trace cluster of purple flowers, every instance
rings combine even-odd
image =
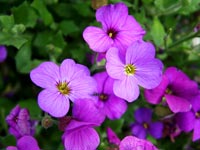
[[[30,72],[30,77],[34,84],[44,89],[38,94],[38,104],[41,109],[53,117],[59,119],[59,124],[64,132],[62,136],[62,141],[66,150],[93,150],[97,148],[100,143],[100,138],[95,128],[101,125],[106,117],[112,120],[121,118],[126,111],[128,102],[132,102],[138,99],[140,92],[140,87],[145,89],[144,95],[148,102],[154,104],[162,103],[164,106],[168,106],[172,113],[178,127],[182,131],[188,132],[194,129],[193,141],[200,139],[200,133],[198,129],[200,126],[200,94],[197,83],[191,80],[181,71],[174,67],[168,67],[163,75],[163,65],[161,61],[155,57],[156,50],[152,43],[143,41],[143,37],[146,32],[134,18],[128,14],[128,7],[123,3],[117,3],[100,7],[96,12],[96,20],[101,23],[102,28],[91,26],[87,27],[83,33],[83,37],[91,49],[99,55],[104,57],[106,61],[104,72],[98,72],[91,76],[89,69],[85,66],[77,63],[71,59],[64,59],[60,66],[53,62],[44,62]],[[121,141],[111,129],[108,129],[108,141],[114,144],[121,150],[143,149],[154,150],[158,149],[153,144],[145,140],[148,134],[157,139],[162,137],[165,126],[162,121],[152,121],[152,110],[148,108],[138,108],[134,114],[135,122],[131,124],[132,136],[127,136]],[[16,149],[24,150],[23,147],[28,146],[30,150],[35,150],[39,149],[37,142],[33,137],[34,133],[35,122],[30,119],[27,109],[22,109],[17,105],[7,117],[6,120],[9,126],[9,130],[17,139],[17,147],[9,146],[7,150]],[[72,115],[68,112],[72,105]]]

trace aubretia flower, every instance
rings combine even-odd
[[[153,45],[151,43],[142,41],[136,41],[127,49],[125,59],[123,59],[119,53],[119,50],[116,48],[110,48],[106,55],[107,62],[106,65],[106,69],[108,73],[108,75],[114,79],[115,79],[113,87],[114,94],[119,97],[131,102],[137,99],[139,95],[139,85],[145,88],[150,89],[154,88],[160,84],[162,77],[162,70],[163,66],[161,61],[155,58],[155,49]]]
[[[137,138],[133,136],[127,136],[123,139],[122,140],[119,147],[120,150],[158,150],[152,143],[146,140]]]
[[[108,117],[110,119],[119,119],[123,114],[126,111],[127,107],[127,106],[126,102],[122,99],[114,95],[113,91],[113,87],[114,79],[110,78],[106,72],[100,72],[102,73],[98,73],[93,76],[94,78],[97,82],[97,90],[94,95],[95,96],[96,96],[98,100],[97,104],[101,111],[101,113]]]
[[[200,127],[200,93],[199,91],[199,95],[198,95],[191,100],[192,105],[192,109],[190,111],[186,112],[182,112],[178,113],[175,115],[176,121],[180,129],[185,132],[189,132],[193,130],[193,139],[191,140],[195,141],[199,139],[200,139],[200,129],[199,131]]]
[[[152,122],[152,110],[148,108],[138,108],[134,113],[135,123],[132,124],[131,128],[133,135],[137,137],[142,139],[146,139],[148,133],[153,136],[153,137],[157,139],[162,137],[163,126],[162,122],[158,121],[156,122]]]
[[[0,46],[0,62],[2,62],[6,59],[7,55],[7,51],[5,46]]]
[[[22,136],[27,135],[33,136],[35,131],[34,126],[35,128],[36,122],[37,121],[30,120],[30,118],[29,111],[25,108],[20,108],[20,106],[18,105],[12,109],[10,113],[6,118],[6,122],[7,122],[9,126],[9,130],[10,134],[14,135],[17,139],[21,138]]]
[[[85,66],[78,64],[77,64],[71,59],[66,59],[62,62],[60,67],[54,63],[52,62],[45,62],[41,64],[36,68],[31,71],[30,76],[32,81],[37,85],[45,89],[39,93],[38,98],[38,103],[41,109],[53,116],[56,117],[61,117],[67,114],[67,113],[69,109],[69,98],[73,103],[76,99],[81,98],[86,98],[90,97],[90,96],[96,87],[96,83],[94,79],[90,76],[89,70]]]
[[[147,101],[153,104],[157,104],[161,102],[163,99],[163,97],[165,101],[166,99],[166,103],[169,107],[171,111],[175,113],[180,112],[185,112],[190,110],[191,109],[191,105],[190,101],[194,96],[198,95],[198,86],[196,82],[189,79],[189,77],[180,70],[174,67],[169,67],[169,69],[168,67],[163,75],[162,80],[162,82],[156,88],[149,90],[145,90],[144,94]]]
[[[21,138],[17,140],[17,146],[9,146],[5,149],[8,150],[40,150],[40,149],[37,142],[35,138],[31,136],[25,136],[21,137]]]
[[[72,116],[71,120],[68,120],[66,125],[64,134],[62,136],[62,140],[64,144],[65,149],[68,150],[95,150],[98,146],[100,143],[100,139],[98,134],[93,127],[100,126],[104,119],[104,116],[99,113],[99,109],[96,106],[93,100],[87,99],[79,99],[74,102],[74,105],[72,111]]]
[[[103,6],[96,11],[96,20],[101,23],[102,27],[102,28],[91,26],[88,27],[84,30],[83,35],[84,40],[88,43],[90,48],[95,51],[98,52],[105,52],[111,47],[117,47],[123,53],[124,53],[128,46],[133,42],[137,40],[141,40],[144,36],[145,32],[136,20],[130,15],[128,15],[128,10],[127,6],[123,3],[115,3],[117,4],[112,4],[105,6]]]

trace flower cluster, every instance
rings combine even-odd
[[[187,132],[193,131],[193,142],[200,138],[200,134],[199,130],[200,126],[200,91],[196,82],[190,79],[186,74],[174,67],[168,67],[163,74],[164,65],[156,56],[156,50],[153,44],[149,41],[144,41],[143,38],[146,32],[133,16],[129,15],[127,6],[123,3],[117,3],[100,7],[96,12],[96,21],[101,23],[101,27],[87,26],[83,32],[83,38],[86,42],[91,50],[97,54],[97,59],[106,59],[101,72],[96,69],[94,74],[91,74],[89,69],[84,65],[76,63],[73,59],[67,58],[62,61],[60,65],[54,62],[49,61],[43,62],[30,72],[30,78],[34,84],[43,89],[38,95],[37,101],[39,106],[45,113],[46,121],[54,119],[59,128],[63,133],[61,139],[65,150],[96,150],[100,143],[100,137],[95,129],[100,126],[106,119],[113,120],[121,118],[128,108],[128,104],[137,100],[141,93],[141,88],[144,88],[144,97],[150,104],[156,104],[168,109],[171,115],[158,118],[154,122],[152,116],[154,112],[149,107],[141,107],[136,109],[134,113],[134,121],[130,126],[130,134],[120,140],[111,128],[107,128],[108,142],[116,147],[116,149],[125,150],[145,149],[150,150],[158,150],[150,141],[146,140],[149,135],[156,139],[167,136],[174,137],[179,135],[182,131]],[[26,108],[21,109],[18,104],[6,118],[9,128],[9,132],[16,137],[17,141],[16,146],[9,146],[6,150],[26,150],[24,149],[36,150],[40,149],[34,135],[37,122],[30,119],[29,113]],[[6,55],[5,48],[0,46],[0,62],[5,59]],[[52,121],[46,125],[43,121],[42,124],[46,129],[53,125]],[[170,123],[170,128],[167,128]]]

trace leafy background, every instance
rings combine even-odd
[[[96,67],[90,62],[89,57],[92,53],[88,46],[84,41],[82,37],[82,33],[85,28],[90,25],[94,25],[99,26],[95,19],[95,8],[102,3],[116,3],[120,0],[101,0],[99,1],[93,0],[27,0],[0,0],[0,45],[6,45],[8,52],[8,56],[5,62],[0,64],[0,148],[4,148],[9,145],[15,145],[16,142],[13,136],[8,134],[8,128],[5,122],[5,117],[16,104],[29,109],[32,118],[39,120],[39,124],[36,129],[36,137],[41,148],[45,150],[62,150],[61,138],[62,132],[58,130],[56,119],[50,128],[46,129],[41,126],[41,121],[44,114],[39,108],[37,104],[37,95],[41,89],[35,86],[31,81],[29,75],[30,70],[45,61],[52,61],[59,64],[66,58],[72,58],[77,62],[86,65],[92,70],[92,74],[98,71]],[[157,53],[157,57],[163,61],[165,67],[174,66],[182,70],[192,79],[200,83],[200,44],[194,44],[194,38],[200,36],[200,32],[194,32],[194,28],[200,23],[200,0],[126,0],[122,1],[129,7],[129,13],[134,16],[146,31],[147,33],[144,39],[153,42],[156,47]],[[156,106],[151,105],[146,102],[141,91],[141,95],[137,101],[129,104],[128,110],[121,119],[113,121],[107,120],[103,123],[101,127],[97,128],[101,138],[101,142],[99,149],[106,149],[108,145],[105,130],[107,126],[111,127],[121,139],[130,133],[129,124],[134,121],[133,114],[134,110],[141,106],[146,106],[155,110],[155,117],[160,113],[165,113],[156,111]],[[166,150],[171,149],[184,149],[188,145],[193,149],[200,149],[199,141],[191,143],[191,133],[184,133],[175,139],[174,143],[167,137],[159,140],[155,140],[150,137],[148,137],[158,148]]]

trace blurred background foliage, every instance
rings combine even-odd
[[[91,69],[93,65],[89,59],[92,52],[82,37],[82,33],[85,28],[90,25],[101,25],[95,21],[95,9],[103,4],[121,2],[117,0],[31,0],[0,0],[0,45],[6,45],[8,52],[8,56],[5,62],[0,64],[0,149],[10,145],[15,145],[15,141],[14,137],[8,134],[8,128],[5,122],[5,117],[16,104],[29,109],[32,118],[40,120],[36,130],[36,137],[41,148],[45,150],[62,150],[61,138],[62,132],[58,130],[56,120],[51,128],[46,129],[41,126],[41,120],[44,115],[37,105],[37,94],[41,89],[35,86],[31,81],[29,75],[29,71],[44,61],[52,61],[59,64],[66,58],[72,58],[77,62],[86,65]],[[156,47],[157,53],[157,57],[163,61],[165,67],[174,66],[184,71],[192,79],[200,83],[200,34],[199,30],[200,22],[200,0],[125,0],[124,2],[129,8],[129,13],[134,16],[146,31],[145,40],[153,42]],[[117,134],[121,138],[130,133],[130,124],[134,121],[133,114],[134,110],[141,106],[146,106],[154,109],[156,107],[147,104],[142,94],[136,102],[129,104],[128,110],[122,118],[114,121],[106,120],[101,127],[97,128],[101,138],[101,143],[98,149],[106,149],[108,144],[105,130],[107,126],[111,127]],[[191,143],[191,134],[183,134],[175,139],[174,144],[168,137],[157,141],[148,136],[148,138],[161,149],[184,149],[188,143],[194,149],[200,149],[199,142]],[[93,70],[92,74],[99,70]]]

